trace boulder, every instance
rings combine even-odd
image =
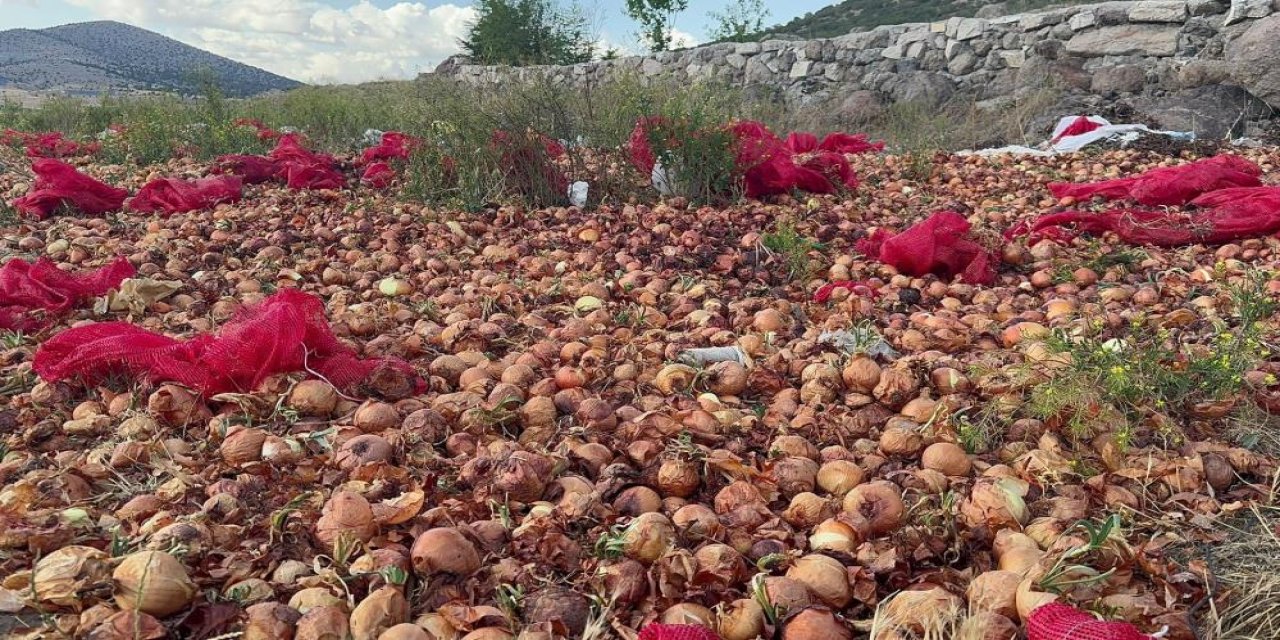
[[[1273,11],[1273,0],[1232,0],[1230,8],[1224,21],[1224,26],[1233,24],[1248,19],[1268,17]]]
[[[1188,11],[1186,3],[1181,0],[1140,0],[1133,5],[1129,12],[1129,20],[1133,22],[1156,22],[1160,23],[1175,22],[1181,22],[1186,19]]]
[[[876,92],[868,90],[859,90],[851,92],[840,99],[837,108],[837,115],[841,122],[853,124],[859,124],[869,122],[883,113],[885,109],[885,103]]]
[[[1176,92],[1162,96],[1136,96],[1128,101],[1133,110],[1162,129],[1177,131],[1192,131],[1201,139],[1227,139],[1240,135],[1247,121],[1263,117],[1271,111],[1268,106],[1241,88],[1223,85],[1211,85]]]
[[[1280,58],[1280,15],[1260,19],[1252,24],[1241,36],[1228,44],[1225,57],[1232,65],[1232,77],[1235,83],[1274,107],[1280,107],[1280,67],[1276,63]]]
[[[891,96],[895,102],[906,103],[913,103],[928,107],[938,107],[947,101],[955,92],[955,87],[952,81],[936,73],[924,72],[918,72],[903,75],[898,83],[891,87]]]
[[[1146,71],[1141,67],[1134,65],[1117,65],[1100,68],[1094,71],[1091,83],[1091,90],[1096,93],[1105,93],[1109,92],[1126,93],[1140,91],[1146,83]]]
[[[1154,56],[1173,56],[1177,51],[1180,29],[1176,26],[1167,26],[1151,24],[1126,24],[1103,27],[1095,30],[1080,32],[1067,41],[1066,48],[1068,53],[1089,57],[1137,55]]]

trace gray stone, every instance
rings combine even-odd
[[[1140,0],[1130,9],[1128,17],[1131,22],[1183,22],[1187,16],[1187,5],[1181,0]]]
[[[1019,20],[1019,24],[1023,30],[1029,31],[1057,24],[1063,20],[1063,13],[1060,11],[1041,11],[1043,12],[1030,13],[1022,15]]]
[[[1048,40],[1042,40],[1035,43],[1031,46],[1031,51],[1037,56],[1051,60],[1057,59],[1063,55],[1065,48],[1063,41],[1050,39]]]
[[[736,53],[732,53],[725,57],[725,63],[731,67],[737,69],[745,68],[747,58],[746,57]]]
[[[1078,33],[1067,42],[1066,49],[1069,53],[1090,57],[1113,55],[1171,56],[1177,53],[1179,28],[1172,26],[1162,26],[1146,24],[1112,26]]]
[[[1101,26],[1112,26],[1126,23],[1128,20],[1128,14],[1132,4],[1128,2],[1110,2],[1105,4],[1094,6],[1097,24]]]
[[[745,56],[757,54],[761,52],[761,46],[759,42],[746,42],[744,43],[738,43],[735,47],[734,53]]]
[[[1245,121],[1266,116],[1270,110],[1267,105],[1240,88],[1220,85],[1193,88],[1158,97],[1140,96],[1128,101],[1134,110],[1153,122],[1162,129],[1194,132],[1198,138],[1222,140],[1233,137],[1243,130]]]
[[[922,58],[924,53],[926,50],[926,44],[923,42],[914,42],[907,46],[905,53],[905,57],[911,59],[918,59]]]
[[[881,55],[885,58],[893,60],[897,60],[902,59],[905,55],[904,46],[896,44],[885,48],[881,51]]]
[[[792,66],[789,73],[789,78],[796,79],[807,77],[813,64],[810,60],[797,60]]]
[[[1026,52],[1019,50],[1001,51],[998,54],[1006,67],[1013,68],[1020,68],[1026,63]]]
[[[1091,9],[1074,14],[1068,21],[1068,24],[1073,30],[1078,31],[1094,26],[1096,22],[1096,13]]]
[[[1071,37],[1075,30],[1070,27],[1070,25],[1064,22],[1054,26],[1050,31],[1049,35],[1057,39],[1066,39]]]
[[[837,112],[842,121],[852,123],[861,123],[869,121],[877,117],[884,112],[885,106],[879,95],[872,91],[866,90],[857,90],[849,93],[840,99]]]
[[[759,57],[753,57],[748,60],[747,65],[744,71],[744,82],[747,84],[759,84],[763,85],[768,84],[776,78],[776,73]]]
[[[1175,76],[1175,81],[1180,88],[1189,89],[1209,85],[1224,84],[1230,81],[1232,73],[1232,66],[1225,61],[1217,60],[1191,60],[1179,68]]]
[[[1230,25],[1247,19],[1258,18],[1262,18],[1270,15],[1274,9],[1271,0],[1232,0],[1230,8],[1224,21],[1224,25]]]
[[[987,20],[976,18],[962,18],[958,21],[953,38],[960,40],[969,40],[980,37],[987,31],[989,24]]]
[[[913,43],[931,40],[933,34],[926,29],[908,31],[899,36],[896,42],[896,45],[905,46]]]
[[[641,72],[646,76],[655,76],[661,74],[664,69],[663,64],[658,59],[652,58],[645,58],[641,65]]]
[[[1008,9],[1006,4],[1002,2],[985,4],[975,13],[977,18],[991,18],[1003,16],[1008,14]]]
[[[1146,83],[1146,71],[1140,67],[1132,65],[1119,65],[1100,68],[1094,72],[1091,84],[1091,90],[1096,93],[1116,92],[1121,93],[1129,93],[1141,90]]]
[[[903,76],[893,88],[891,94],[895,101],[906,103],[914,103],[930,107],[936,107],[941,105],[954,94],[955,88],[952,82],[939,74],[927,72],[918,72]]]
[[[1258,19],[1238,38],[1229,43],[1226,50],[1226,58],[1231,61],[1234,82],[1274,107],[1280,107],[1280,65],[1276,65],[1280,57],[1280,15]]]
[[[1227,7],[1217,0],[1190,0],[1187,4],[1189,14],[1193,16],[1201,16],[1217,14],[1225,11]]]
[[[979,59],[970,48],[966,47],[949,60],[947,64],[947,71],[952,74],[957,76],[969,74],[976,69],[979,63]]]

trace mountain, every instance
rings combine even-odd
[[[936,21],[951,17],[971,17],[984,8],[993,15],[1008,15],[1043,8],[1087,3],[1097,0],[1011,0],[1003,2],[990,2],[982,0],[844,0],[844,1],[794,19],[787,23],[770,28],[751,38],[755,40],[778,39],[797,40],[834,37],[846,34],[852,31],[869,29],[877,26]]]
[[[111,92],[146,90],[190,93],[196,90],[193,74],[211,72],[226,96],[246,97],[274,90],[285,90],[301,86],[299,82],[210,53],[147,30],[113,21],[98,21],[65,25],[40,30],[18,29],[0,31],[0,86],[29,91],[54,92],[89,95]]]

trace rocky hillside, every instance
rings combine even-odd
[[[1050,7],[1082,4],[1087,0],[1012,0],[1004,2],[992,2],[984,0],[845,0],[771,28],[759,34],[758,40],[774,39],[795,40],[836,37],[853,31],[873,28],[877,26],[936,21],[950,17],[970,17],[980,14],[997,16]]]
[[[213,73],[226,94],[241,97],[301,86],[296,81],[201,50],[147,30],[111,21],[72,24],[40,30],[17,29],[0,31],[0,86],[32,91],[84,94],[138,90],[191,92],[194,88],[193,75],[206,70]]]

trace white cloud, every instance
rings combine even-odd
[[[671,33],[671,48],[676,49],[694,47],[701,41],[695,36],[689,33],[676,28],[672,28]]]
[[[378,79],[409,78],[433,68],[439,61],[458,51],[457,39],[464,36],[475,12],[469,7],[452,4],[430,7],[420,2],[400,2],[385,9],[363,0],[338,8],[308,0],[66,0],[101,17],[123,21],[154,30],[197,47],[283,75],[308,82],[358,82]]]

